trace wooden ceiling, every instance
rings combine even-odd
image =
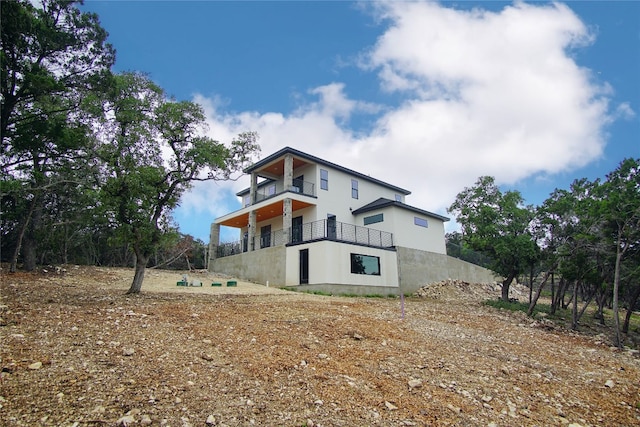
[[[272,203],[261,206],[256,210],[256,221],[257,223],[283,215],[283,201],[279,200]],[[246,227],[248,224],[249,212],[245,212],[228,219],[220,223],[221,225],[230,227],[239,228]],[[314,205],[313,204],[294,199],[292,202],[292,210],[295,211]]]

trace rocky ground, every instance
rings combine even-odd
[[[239,282],[237,288],[211,287],[211,282],[228,280],[205,273],[190,274],[189,281],[203,281],[203,287],[176,287],[180,273],[149,271],[141,296],[124,295],[132,276],[132,270],[71,267],[64,271],[54,269],[36,274],[2,272],[0,308],[0,425],[15,426],[261,426],[622,426],[640,425],[640,360],[636,351],[612,349],[606,337],[567,332],[546,322],[484,306],[482,300],[499,296],[496,286],[446,283],[429,286],[419,297],[400,299],[330,297],[295,293]]]

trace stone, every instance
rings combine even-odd
[[[152,422],[151,418],[147,415],[143,415],[140,422],[141,425],[151,425],[152,423]]]
[[[216,425],[216,419],[213,415],[209,415],[206,420],[205,423],[206,425],[210,425],[211,426]]]
[[[613,388],[615,384],[613,380],[609,379],[611,380],[607,380],[605,384],[605,387],[612,388]]]
[[[135,350],[132,348],[125,348],[122,353],[123,355],[128,357],[133,355],[134,353],[135,355]]]
[[[407,382],[410,389],[418,388],[422,387],[423,383],[422,380],[418,379],[413,379]]]
[[[136,422],[135,417],[132,415],[125,415],[116,421],[116,426],[128,427]]]
[[[390,402],[386,401],[385,402],[385,407],[389,410],[391,411],[396,410],[399,408]]]
[[[37,370],[41,368],[42,366],[42,362],[34,362],[27,367],[32,370]]]

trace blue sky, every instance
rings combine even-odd
[[[259,132],[262,157],[288,145],[412,191],[406,203],[444,215],[457,193],[483,175],[492,175],[503,188],[520,190],[528,204],[540,205],[555,188],[567,188],[575,178],[602,178],[626,157],[640,158],[640,1],[504,2],[456,2],[236,1],[87,1],[81,9],[97,13],[117,52],[116,71],[145,71],[172,97],[200,102],[207,113],[210,137],[226,143],[241,131],[252,130]],[[229,183],[198,183],[173,214],[182,231],[207,242],[211,220],[241,207],[234,193],[248,185],[248,177]],[[237,237],[235,233],[222,235],[228,240]]]

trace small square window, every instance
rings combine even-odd
[[[398,202],[402,202],[402,195],[400,194],[395,194],[395,200]]]

